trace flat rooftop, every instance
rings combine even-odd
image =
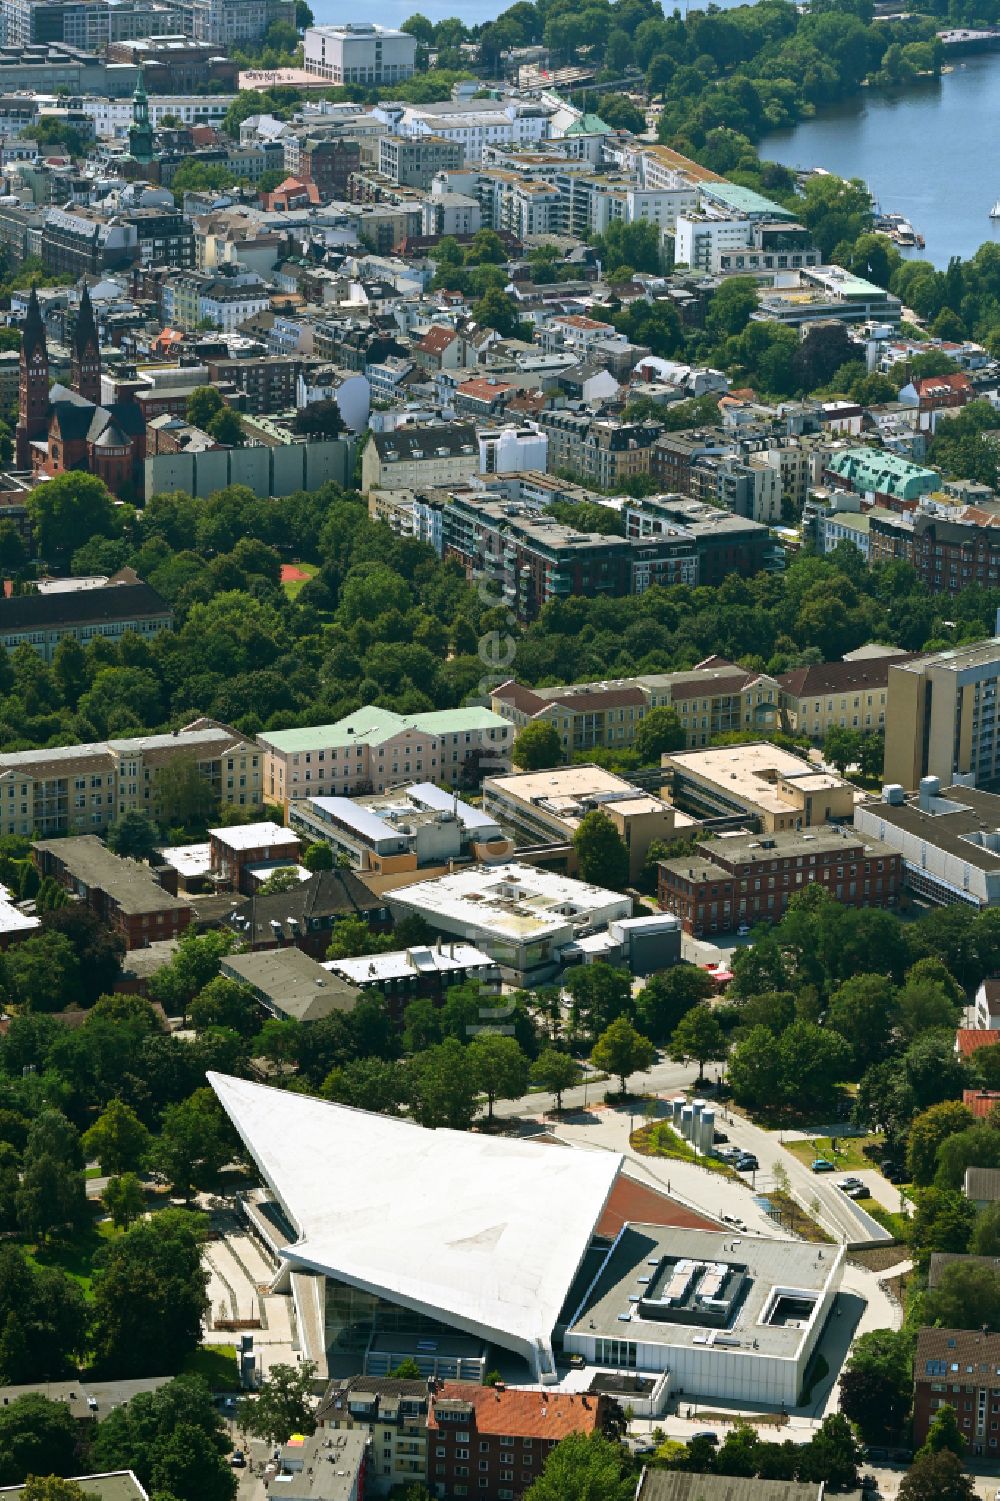
[[[933,654],[911,662],[894,666],[894,670],[921,673],[931,670],[959,672],[995,665],[1000,675],[1000,637],[995,637],[987,640]]]
[[[796,1359],[808,1326],[843,1256],[842,1247],[629,1222],[611,1252],[567,1333],[697,1348],[715,1348],[775,1358]],[[706,1309],[706,1300],[726,1306]]]
[[[888,829],[894,829],[917,838],[981,871],[994,874],[1000,867],[1000,795],[961,785],[944,788],[942,796],[930,799],[930,810],[920,808],[918,795],[897,806],[875,799],[861,803],[858,810],[866,815],[866,821],[877,820]]]
[[[299,837],[290,829],[268,820],[248,824],[209,829],[210,836],[222,845],[234,851],[282,848],[300,845]]]
[[[574,922],[613,908],[613,917],[629,916],[632,903],[618,893],[531,866],[512,863],[490,867],[478,866],[394,890],[389,899],[426,914],[432,923],[436,916],[511,935],[521,941],[555,935],[570,930]]]
[[[134,860],[120,857],[111,852],[96,835],[82,835],[35,843],[33,849],[49,854],[60,861],[70,876],[87,888],[105,892],[125,915],[137,915],[155,911],[178,911],[188,909],[189,903],[167,891],[157,883],[149,867]]]
[[[493,958],[473,945],[461,942],[439,943],[435,946],[414,946],[408,949],[328,961],[322,966],[354,985],[362,987],[394,979],[418,978],[432,974],[446,975],[455,971],[495,966]]]
[[[833,773],[818,770],[808,762],[767,742],[749,742],[741,745],[712,747],[701,750],[670,753],[663,756],[663,766],[698,781],[712,785],[736,798],[743,799],[774,813],[788,812],[791,805],[776,790],[778,781],[792,782],[804,792],[813,793],[849,788],[849,784]]]
[[[519,773],[489,779],[489,789],[494,795],[539,808],[573,829],[593,806],[614,806],[622,815],[631,816],[669,811],[669,806],[656,796],[644,792],[622,778],[597,766],[574,765],[542,771]]]

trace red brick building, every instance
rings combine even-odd
[[[33,847],[33,857],[40,876],[53,878],[75,895],[103,922],[125,940],[126,949],[142,948],[153,941],[178,937],[190,923],[193,911],[188,903],[160,886],[151,868],[134,860],[117,857],[93,834],[37,842]]]
[[[484,1501],[516,1501],[539,1476],[550,1450],[562,1439],[574,1433],[588,1434],[607,1429],[616,1408],[604,1396],[484,1387],[466,1383],[446,1382],[438,1384],[428,1410],[428,1485],[433,1494],[453,1498],[469,1497]]]
[[[298,864],[302,846],[298,838],[290,829],[269,820],[257,823],[209,830],[211,870],[220,878],[220,887],[251,895],[256,887],[249,867],[267,865],[278,867]]]
[[[997,1457],[1000,1452],[1000,1333],[941,1328],[925,1328],[919,1331],[914,1364],[913,1448],[924,1444],[930,1423],[939,1409],[947,1404],[955,1410],[959,1429],[966,1441],[969,1455]]]
[[[851,831],[822,827],[809,830],[729,838],[707,842],[691,857],[659,862],[658,905],[679,917],[686,932],[698,935],[708,932],[731,932],[741,925],[781,920],[791,896],[812,884],[822,884],[842,904],[855,907],[886,907],[896,905],[902,881],[902,856],[877,840],[863,839]]]

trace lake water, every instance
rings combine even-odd
[[[830,108],[789,130],[771,133],[759,142],[760,156],[794,167],[822,167],[841,176],[862,178],[872,190],[883,211],[904,214],[926,241],[926,249],[903,253],[923,257],[943,268],[952,254],[969,258],[983,241],[1000,241],[1000,222],[988,219],[989,209],[1000,196],[1000,163],[991,150],[1000,130],[1000,55],[993,53],[956,60],[953,70],[937,80],[921,81],[899,94],[865,89],[851,100]]]

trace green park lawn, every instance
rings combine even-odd
[[[305,584],[318,573],[318,566],[310,563],[296,563],[289,566],[288,572],[290,573],[294,571],[303,576],[284,577],[282,581],[282,587],[287,597],[291,600],[295,599]]]
[[[107,1241],[122,1233],[114,1229],[110,1221],[98,1221],[93,1219],[70,1239],[57,1241],[27,1249],[26,1254],[29,1260],[39,1266],[54,1267],[64,1272],[80,1285],[86,1294],[90,1296],[95,1257]]]
[[[227,1344],[199,1345],[186,1360],[183,1369],[183,1374],[200,1376],[215,1391],[239,1390],[239,1382],[236,1346]]]
[[[853,1169],[872,1169],[875,1165],[864,1153],[863,1148],[874,1143],[880,1143],[882,1138],[876,1135],[836,1136],[837,1147],[835,1151],[831,1137],[819,1136],[805,1140],[785,1141],[785,1148],[808,1166],[816,1158],[825,1158],[833,1163],[838,1172]]]

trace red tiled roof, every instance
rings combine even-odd
[[[498,1389],[460,1382],[444,1382],[437,1390],[428,1411],[428,1429],[437,1430],[436,1405],[446,1400],[467,1404],[475,1409],[474,1426],[478,1433],[537,1438],[555,1441],[576,1433],[591,1433],[599,1427],[602,1403],[592,1396],[530,1390]]]
[[[441,354],[458,336],[452,328],[436,325],[430,329],[417,346],[421,351],[426,353]]]
[[[913,383],[918,396],[931,395],[944,387],[963,394],[971,394],[972,390],[971,382],[968,376],[960,371],[949,375],[929,376],[918,380]]]
[[[978,1048],[997,1044],[1000,1040],[1000,1030],[960,1028],[956,1034],[956,1050],[964,1057],[970,1057]]]
[[[836,661],[800,667],[779,675],[777,680],[785,691],[798,697],[887,687],[890,666],[904,665],[919,658],[920,653],[863,659],[855,661]]]
[[[678,701],[686,699],[730,694],[741,691],[759,678],[760,674],[735,669],[732,676],[716,678],[706,681],[691,681],[674,684],[671,688],[671,701]]]
[[[995,1091],[968,1089],[963,1091],[963,1105],[978,1119],[986,1118],[996,1105],[1000,1104],[1000,1091]]]
[[[489,400],[503,393],[515,389],[510,383],[484,378],[473,378],[456,387],[456,394]]]

